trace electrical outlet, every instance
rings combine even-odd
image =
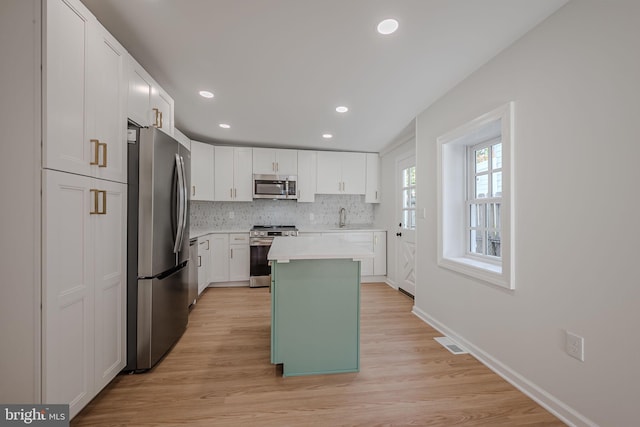
[[[567,353],[571,356],[581,361],[584,361],[584,338],[568,331],[566,331],[566,336],[565,349]]]
[[[235,213],[232,211],[230,211],[229,214],[229,219],[234,219],[235,217]]]

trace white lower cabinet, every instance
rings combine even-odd
[[[378,276],[382,276],[387,274],[387,252],[386,231],[377,231],[373,232],[374,244],[373,275]]]
[[[247,281],[249,280],[250,270],[250,258],[249,237],[249,233],[232,233],[228,234],[222,233],[220,234],[215,234],[212,243],[213,252],[212,253],[212,282],[217,283]]]
[[[43,274],[42,279],[43,331],[43,403],[69,403],[71,417],[75,416],[125,366],[126,300],[126,185],[57,171],[45,170],[43,174]]]
[[[369,231],[353,232],[348,231],[340,232],[323,233],[322,236],[328,236],[339,237],[347,241],[358,245],[374,253],[374,258],[369,258],[362,261],[361,266],[361,276],[382,276],[386,275],[386,231],[380,231],[373,232]],[[318,235],[318,233],[301,233],[300,235],[309,236]]]
[[[244,281],[249,280],[250,272],[250,258],[249,235],[245,233],[234,233],[229,235],[229,281]]]
[[[202,292],[207,287],[211,280],[212,261],[211,252],[211,235],[201,236],[197,241],[198,245],[198,297]]]
[[[212,242],[212,250],[211,254],[212,262],[212,272],[210,278],[210,282],[225,282],[229,281],[229,235],[223,233],[219,234],[211,234]]]

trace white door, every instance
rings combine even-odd
[[[88,83],[89,121],[87,135],[92,145],[93,155],[93,175],[99,178],[120,182],[127,182],[127,156],[126,127],[127,121],[125,109],[126,82],[124,76],[125,59],[123,47],[100,26],[93,39],[89,55],[92,73],[87,77]]]
[[[317,194],[341,194],[342,186],[342,161],[339,153],[335,152],[317,152]]]
[[[214,151],[214,201],[233,201],[234,174],[234,147],[229,147],[215,146]]]
[[[342,168],[341,172],[342,180],[342,194],[365,194],[366,190],[366,155],[363,153],[339,153],[342,161]]]
[[[43,167],[85,175],[91,175],[91,164],[95,147],[85,137],[86,76],[88,71],[87,48],[90,32],[89,12],[83,8],[77,8],[62,1],[50,1],[43,4],[46,11],[46,44],[44,65],[46,78],[43,86],[45,107],[44,132]]]
[[[93,215],[95,229],[95,262],[94,266],[95,278],[95,382],[96,390],[102,389],[123,369],[126,363],[125,355],[126,347],[126,255],[127,189],[126,185],[103,180],[93,180],[93,186],[100,191],[99,196],[105,204],[100,203],[100,214]]]
[[[275,174],[276,171],[275,149],[259,148],[253,148],[253,174]]]
[[[279,175],[298,175],[298,165],[297,150],[279,149],[276,152],[276,173]]]
[[[253,200],[253,190],[252,192],[253,180],[252,149],[253,148],[237,147],[232,149],[234,150],[233,162],[234,170],[234,188],[233,199],[236,201],[247,201],[249,202]]]
[[[415,293],[416,217],[416,204],[415,157],[413,156],[398,161],[397,163],[398,185],[397,183],[398,193],[397,203],[398,209],[398,229],[396,233],[397,243],[396,247],[397,259],[397,273],[399,276],[398,284],[401,289],[414,296]]]
[[[43,320],[42,342],[43,358],[43,403],[69,403],[72,417],[94,397],[94,257],[94,235],[92,231],[95,210],[94,199],[97,195],[93,190],[93,178],[55,171],[47,170],[43,173],[43,256],[42,288]]]
[[[230,259],[229,242],[229,234],[214,234],[210,236],[211,251],[210,249],[211,263],[211,270],[209,282],[229,282],[229,263]]]
[[[214,146],[196,141],[192,141],[191,146],[191,200],[201,200],[214,201]]]

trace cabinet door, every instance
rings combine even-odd
[[[234,174],[234,147],[220,147],[216,146],[214,149],[214,200],[219,201],[229,201],[233,200]]]
[[[71,418],[94,397],[94,277],[93,262],[95,258],[94,247],[94,237],[91,229],[94,215],[89,215],[93,208],[91,187],[93,179],[87,177],[55,171],[45,170],[43,174],[43,232],[42,285],[43,327],[42,331],[43,371],[43,403],[69,403]]]
[[[151,89],[151,125],[163,131],[168,134],[173,136],[174,121],[174,101],[165,91],[156,84],[154,84]]]
[[[89,55],[91,73],[88,77],[88,106],[89,122],[87,126],[87,138],[91,144],[94,156],[93,163],[98,163],[92,166],[93,176],[119,182],[127,182],[127,163],[126,136],[127,120],[125,111],[126,93],[126,84],[124,76],[125,60],[125,50],[102,26],[96,24],[97,30],[91,40]]]
[[[386,239],[386,232],[382,231],[380,232],[374,232],[374,248],[373,271],[373,275],[379,276],[380,275],[387,275],[386,260],[387,256],[386,255],[387,250]]]
[[[366,153],[366,184],[365,203],[380,203],[380,156],[376,153]]]
[[[233,149],[234,151],[234,160],[233,164],[234,168],[234,201],[253,201],[253,196],[252,187],[253,183],[252,148],[237,147]]]
[[[298,202],[315,202],[316,186],[316,171],[317,153],[314,151],[299,150],[297,154],[298,158],[299,173],[298,174]]]
[[[342,164],[341,153],[333,152],[317,152],[317,194],[342,194],[342,180],[341,176]]]
[[[151,94],[153,85],[153,81],[143,68],[129,56],[129,79],[127,105],[128,118],[134,121],[141,126],[151,126],[150,108],[151,100]]]
[[[298,165],[297,150],[277,149],[275,152],[275,158],[276,174],[281,175],[298,175]]]
[[[253,174],[276,174],[276,158],[274,149],[260,148],[253,148],[253,152],[252,156],[253,160]]]
[[[199,263],[198,268],[198,295],[200,295],[204,289],[208,286],[211,280],[211,235],[198,238],[198,259]]]
[[[229,262],[230,258],[229,247],[229,234],[211,234],[211,251],[212,269],[210,279],[211,282],[229,282]]]
[[[365,194],[366,184],[366,158],[364,153],[339,153],[342,161],[342,194]]]
[[[374,240],[373,233],[369,232],[359,232],[355,233],[340,233],[342,238],[349,242],[359,246],[368,251],[373,253]],[[365,258],[361,263],[361,276],[368,276],[373,275],[373,258]]]
[[[192,141],[191,146],[191,200],[203,200],[214,201],[214,146],[196,141]]]
[[[126,366],[126,261],[127,188],[125,184],[95,179],[92,184],[95,188],[105,192],[106,206],[100,206],[101,214],[92,216],[95,224],[95,257],[94,270],[95,306],[95,382],[96,392],[108,384]],[[101,197],[101,193],[93,196]]]
[[[229,272],[229,281],[242,281],[249,280],[250,272],[250,246],[247,244],[241,244],[239,245],[230,245]]]
[[[89,66],[87,54],[91,30],[90,13],[78,2],[71,3],[63,0],[53,0],[44,3],[46,22],[46,47],[44,51],[44,70],[45,82],[43,86],[45,104],[43,121],[44,133],[43,167],[85,175],[91,175],[92,145],[85,135],[86,117],[85,113],[86,97],[86,78]]]

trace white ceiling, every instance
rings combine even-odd
[[[474,71],[562,6],[567,0],[173,0],[82,0],[87,7],[174,99],[176,127],[192,139],[209,142],[286,147],[377,152],[406,132],[416,115]],[[384,37],[375,31],[378,21],[390,17],[397,19],[401,25],[396,33]],[[197,94],[204,89],[212,91],[216,96],[208,101]],[[337,105],[347,105],[351,110],[344,115],[334,111]],[[323,140],[322,133],[334,134],[333,140]],[[231,129],[220,129],[219,123],[230,123]]]

